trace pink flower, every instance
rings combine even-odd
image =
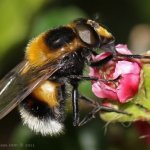
[[[97,67],[91,67],[90,70],[90,76],[98,77],[101,80],[92,82],[92,90],[95,95],[100,98],[105,98],[119,101],[120,103],[124,103],[128,101],[133,97],[134,97],[138,90],[140,82],[141,63],[138,60],[134,59],[129,59],[125,58],[121,59],[117,58],[119,59],[112,60],[110,61],[105,65],[99,68]],[[116,47],[117,52],[123,54],[131,54],[130,49],[129,51],[127,47],[128,46],[119,44]],[[93,56],[93,61],[101,60],[110,55],[110,53],[109,52],[105,52],[96,56]],[[107,81],[102,81],[102,79],[107,80],[115,80],[113,81],[105,82]]]

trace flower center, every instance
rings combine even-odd
[[[119,84],[117,79],[116,81],[113,77],[114,71],[115,71],[115,67],[116,67],[114,63],[113,64],[104,66],[103,67],[99,69],[99,74],[102,80],[103,78],[105,80],[105,84],[113,88],[117,88],[118,84]]]

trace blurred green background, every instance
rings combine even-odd
[[[116,38],[116,43],[127,43],[129,47],[139,53],[141,53],[145,50],[150,49],[150,0],[116,0],[112,1],[108,0],[95,0],[91,1],[89,0],[85,1],[77,0],[63,0],[59,1],[55,0],[22,0],[24,1],[17,0],[1,0],[0,5],[0,77],[2,77],[12,68],[24,58],[24,51],[28,41],[42,32],[54,27],[68,23],[76,18],[85,17],[94,19],[99,17],[99,21],[109,28]],[[4,118],[5,119],[0,120],[0,150],[3,149],[23,150],[32,149],[40,150],[42,149],[46,150],[51,149],[60,150],[124,150],[128,149],[129,150],[134,149],[139,150],[143,149],[146,150],[150,149],[150,146],[143,140],[138,137],[140,136],[133,123],[132,124],[123,125],[119,123],[113,124],[106,124],[105,122],[101,121],[99,117],[82,127],[78,128],[74,128],[72,125],[72,119],[70,113],[68,116],[65,123],[66,129],[63,135],[56,137],[43,137],[39,135],[36,135],[26,127],[22,125],[17,108]],[[88,94],[90,89],[89,83],[83,83],[80,88],[82,93],[85,95],[93,98],[92,94]]]

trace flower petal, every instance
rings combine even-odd
[[[103,59],[109,56],[110,55],[112,54],[109,52],[104,52],[100,54],[95,56],[93,54],[92,59],[93,61],[97,61],[98,59],[98,61]]]
[[[100,98],[106,98],[116,100],[118,99],[116,92],[116,90],[112,88],[109,86],[108,86],[102,82],[95,82],[92,86],[92,90],[95,95]]]
[[[139,76],[140,72],[140,67],[136,62],[122,61],[118,61],[116,65],[115,71],[113,75],[114,79],[121,75],[126,74],[132,73],[133,74],[138,74]]]
[[[131,52],[127,47],[127,45],[119,44],[117,46],[116,44],[116,48],[115,46],[117,52],[121,54],[133,54]]]
[[[125,103],[126,102],[131,98],[137,93],[140,81],[140,77],[139,75],[131,74],[125,74],[124,76],[123,74],[120,80],[119,85],[116,90],[117,92],[118,98],[121,103]]]

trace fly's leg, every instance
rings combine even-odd
[[[72,101],[73,115],[73,124],[74,126],[78,126],[79,122],[79,104],[78,100],[79,96],[78,91],[78,83],[76,82],[76,83],[71,85],[73,86],[72,93]]]
[[[84,101],[90,105],[92,105],[94,107],[91,112],[90,112],[79,122],[78,126],[81,126],[87,123],[96,117],[94,116],[101,111],[110,112],[114,112],[126,115],[132,115],[128,113],[123,111],[117,110],[116,109],[105,106],[100,105],[99,103],[91,100],[90,99],[83,96],[80,96],[80,99]]]
[[[116,57],[120,57],[123,58],[121,57],[126,58],[130,58],[143,59],[150,59],[150,56],[142,55],[136,55],[138,54],[133,55],[123,54],[117,53]]]

